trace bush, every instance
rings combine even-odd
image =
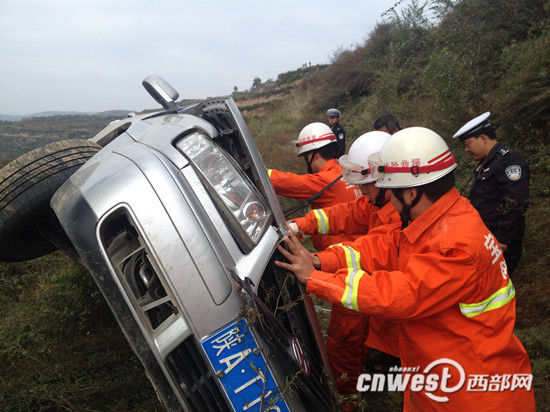
[[[486,94],[494,103],[495,112],[499,114],[500,123],[509,136],[514,137],[514,144],[518,139],[520,144],[528,136],[535,138],[542,144],[549,130],[550,114],[550,27],[542,36],[519,43],[514,43],[509,47],[505,49],[501,59],[501,65],[504,73],[498,86],[495,90],[491,90]],[[533,136],[533,131],[540,130],[543,134]]]

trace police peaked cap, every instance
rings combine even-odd
[[[493,129],[492,124],[487,120],[490,115],[490,112],[486,112],[481,115],[469,121],[458,130],[453,136],[453,138],[458,138],[463,141],[471,137],[478,136],[483,133]]]
[[[329,118],[336,117],[340,117],[341,113],[340,111],[334,108],[330,108],[332,109],[328,109],[326,113]]]

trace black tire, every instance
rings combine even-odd
[[[101,149],[99,145],[88,140],[72,139],[55,142],[36,149],[21,156],[11,162],[0,170],[0,261],[9,262],[28,260],[53,252],[58,248],[43,234],[47,232],[56,233],[57,237],[63,232],[49,204],[51,198],[57,189],[79,168],[96,153]]]

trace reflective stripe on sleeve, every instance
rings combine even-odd
[[[483,302],[466,304],[464,303],[459,303],[460,309],[463,315],[469,318],[473,317],[485,312],[502,307],[509,303],[515,296],[515,289],[510,279],[508,283],[505,287],[498,290]]]
[[[341,246],[344,250],[346,256],[346,260],[348,268],[348,274],[345,280],[346,286],[341,301],[342,305],[347,308],[359,312],[357,297],[359,281],[365,272],[360,269],[360,253],[349,246]]]
[[[359,282],[365,272],[361,270],[348,269],[348,275],[346,278],[346,288],[343,297],[341,301],[344,307],[359,312],[357,297],[358,293],[358,288]]]
[[[271,179],[272,169],[267,169],[269,179],[270,177]]]
[[[318,223],[318,233],[321,234],[328,234],[329,232],[329,221],[327,216],[325,212],[321,209],[314,209],[313,211]]]

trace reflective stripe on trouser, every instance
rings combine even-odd
[[[491,310],[497,309],[506,305],[515,297],[515,289],[510,279],[508,283],[505,287],[498,290],[488,298],[482,302],[466,304],[464,303],[459,303],[460,309],[463,315],[469,318]]]
[[[314,209],[313,211],[318,223],[318,233],[321,234],[329,234],[329,220],[325,212],[321,209]]]

